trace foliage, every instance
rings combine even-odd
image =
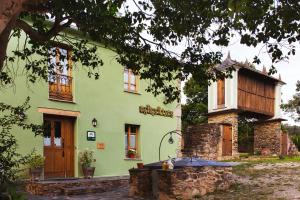
[[[139,73],[141,78],[152,80],[147,90],[156,95],[162,93],[167,96],[167,103],[179,97],[180,93],[179,89],[173,80],[186,80],[191,74],[196,82],[200,83],[209,79],[215,79],[223,74],[215,73],[213,66],[221,61],[222,56],[221,52],[210,50],[210,45],[221,47],[228,46],[231,38],[235,36],[240,39],[239,43],[249,46],[256,47],[263,45],[269,54],[273,64],[269,73],[275,73],[275,63],[295,54],[295,48],[294,44],[300,40],[299,29],[300,25],[298,12],[300,8],[298,1],[248,0],[205,1],[191,0],[187,1],[177,0],[165,0],[161,1],[153,0],[96,0],[92,1],[72,0],[20,0],[21,6],[9,7],[11,0],[3,0],[4,7],[0,11],[0,17],[4,22],[0,27],[0,39],[1,43],[0,60],[0,77],[2,84],[9,84],[12,80],[8,63],[12,62],[16,69],[16,59],[23,59],[26,63],[24,68],[27,73],[29,80],[33,82],[39,78],[47,79],[47,73],[55,73],[53,67],[46,64],[49,58],[49,48],[58,46],[67,49],[73,49],[72,60],[81,62],[88,70],[88,75],[98,78],[100,74],[97,67],[103,64],[100,54],[96,53],[96,47],[87,44],[86,39],[91,39],[113,48],[118,54],[117,61],[123,65],[132,68],[135,73]],[[20,45],[10,54],[6,55],[7,44],[12,35],[19,38],[21,30],[27,34],[25,45]],[[85,38],[74,40],[67,36],[64,31],[72,26],[80,31]],[[174,52],[173,48],[183,43],[182,51]],[[259,54],[253,58],[255,63],[260,63]],[[42,56],[38,59],[31,59],[35,54]]]
[[[253,152],[254,134],[254,126],[252,122],[248,119],[245,117],[241,115],[239,115],[238,124],[238,142],[239,152],[257,153],[259,152]]]
[[[87,167],[91,167],[93,162],[96,162],[96,159],[94,159],[94,151],[86,149],[86,150],[79,152],[79,160],[82,166]]]
[[[295,125],[291,125],[285,124],[284,126],[284,130],[290,134],[291,135],[299,134],[300,136],[300,126]]]
[[[30,169],[31,168],[35,168],[42,167],[44,166],[44,162],[45,158],[41,155],[40,154],[36,154],[36,152],[33,152],[33,153],[30,157],[27,163]]]
[[[10,200],[26,200],[25,196],[22,194],[18,192],[17,193],[17,189],[16,186],[9,184],[4,184],[6,185],[1,185],[0,188],[0,199],[7,200],[5,199]]]
[[[27,123],[25,112],[29,109],[29,98],[27,98],[24,104],[16,107],[2,103],[0,103],[0,163],[0,184],[9,183],[15,180],[17,170],[20,165],[26,164],[31,155],[27,155],[23,156],[16,152],[17,146],[17,142],[13,132],[12,134],[11,132],[14,127],[19,127],[23,129],[29,129],[37,135],[42,134],[43,130],[42,126],[35,125],[33,124]]]
[[[134,149],[128,149],[127,154],[130,155],[136,155],[136,150]]]
[[[187,99],[187,100],[186,104],[182,105],[182,119],[183,131],[189,125],[208,122],[207,121],[207,117],[206,116],[207,112],[208,96],[208,86],[207,82],[200,84],[192,78],[190,78],[186,83],[184,87],[184,94],[186,95]]]
[[[300,135],[298,134],[294,135],[291,135],[290,137],[293,142],[296,146],[299,151],[300,149]]]
[[[288,103],[282,105],[281,107],[287,112],[291,113],[293,118],[297,121],[300,121],[300,81],[297,81],[296,86],[296,92],[292,99],[288,101]]]

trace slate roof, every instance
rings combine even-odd
[[[231,68],[238,69],[242,69],[250,71],[255,73],[261,76],[263,76],[276,82],[280,82],[280,83],[284,84],[286,83],[282,81],[281,78],[276,78],[272,76],[267,74],[267,73],[256,69],[255,66],[246,60],[243,64],[243,62],[239,62],[235,60],[231,59],[230,53],[229,52],[227,57],[222,63],[215,66],[215,69],[220,71],[224,71],[227,69],[233,67]]]
[[[196,157],[185,157],[181,158],[175,158],[174,161],[174,168],[193,167],[213,166],[220,167],[230,167],[235,166],[240,164],[241,163],[231,162],[220,162],[216,161],[206,160]],[[162,163],[165,161],[159,161],[161,162],[156,162],[144,165],[147,168],[159,169],[162,167]]]

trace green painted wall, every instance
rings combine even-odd
[[[81,176],[81,170],[78,163],[78,151],[88,148],[95,151],[96,165],[95,176],[107,176],[128,174],[128,169],[136,166],[136,162],[150,163],[158,160],[158,147],[163,134],[176,129],[177,125],[177,117],[170,118],[159,116],[144,115],[140,113],[138,108],[140,105],[144,106],[148,104],[154,107],[159,106],[168,110],[175,110],[177,103],[165,105],[162,103],[163,97],[155,97],[151,94],[144,91],[147,86],[147,81],[140,81],[140,95],[124,92],[123,87],[123,67],[115,60],[116,55],[113,51],[104,48],[100,48],[99,53],[104,62],[104,66],[100,67],[101,76],[99,80],[91,79],[87,77],[87,72],[77,62],[73,67],[73,91],[75,103],[68,103],[48,100],[48,83],[42,80],[32,84],[28,82],[24,74],[23,68],[24,64],[22,61],[15,62],[13,68],[17,74],[14,86],[0,90],[0,101],[16,105],[22,104],[27,96],[31,97],[30,104],[31,108],[28,112],[28,121],[39,124],[43,122],[43,114],[37,111],[38,107],[53,108],[76,111],[80,111],[80,116],[77,118],[75,126],[75,176]],[[141,157],[142,161],[125,160],[125,152],[124,129],[125,123],[140,125],[140,135]],[[32,133],[23,130],[15,129],[14,133],[17,137],[19,145],[18,150],[22,153],[29,153],[34,147],[38,153],[43,153],[43,137],[34,137]],[[178,140],[173,145],[169,145],[166,140],[162,146],[162,158],[167,158],[167,155],[176,156],[176,150],[178,147]],[[91,130],[96,131],[96,141],[86,141],[86,130]],[[16,47],[17,41],[13,39],[9,44],[9,48],[8,52],[10,52]],[[96,142],[101,142],[105,143],[105,150],[100,150],[96,149]],[[91,122],[94,117],[98,120],[98,125],[96,128],[92,127]]]

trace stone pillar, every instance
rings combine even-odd
[[[232,128],[232,157],[237,157],[239,156],[238,149],[238,113],[236,112],[229,112],[225,113],[211,113],[208,117],[208,123],[212,123],[227,124],[231,124]]]
[[[131,169],[129,170],[130,178],[130,182],[129,196],[132,197],[140,197],[144,198],[148,197],[152,197],[152,173],[151,169],[150,169],[144,168],[146,169]]]
[[[280,147],[281,127],[281,121],[279,120],[268,120],[270,121],[257,122],[254,126],[254,153],[258,153],[264,155],[268,155],[275,154],[279,155],[280,153]]]
[[[191,157],[189,156],[200,157],[201,159],[212,160],[217,160],[220,155],[220,150],[219,152],[220,147],[221,135],[221,129],[220,124],[216,124],[212,123],[210,124],[198,124],[189,126],[186,131],[184,142],[184,147],[182,150],[182,155],[185,157]]]

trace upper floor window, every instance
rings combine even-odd
[[[138,76],[134,74],[132,70],[127,68],[125,68],[124,71],[124,89],[125,91],[134,92],[138,92]]]
[[[128,158],[138,158],[139,156],[139,150],[138,146],[139,136],[139,126],[137,125],[125,124],[125,156]]]
[[[218,108],[221,108],[225,106],[225,79],[223,78],[224,79],[219,79],[217,83],[217,104]]]
[[[49,98],[54,99],[62,100],[71,101],[73,100],[72,89],[72,69],[71,65],[72,65],[70,57],[70,53],[68,50],[57,48],[53,48],[49,50],[50,54],[50,63],[49,63],[51,71],[49,75]]]

